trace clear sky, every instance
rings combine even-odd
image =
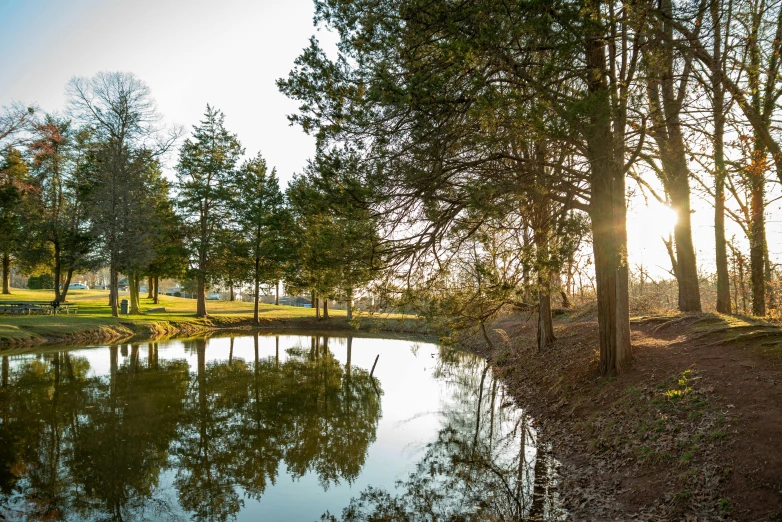
[[[208,102],[226,113],[226,127],[239,136],[249,157],[261,152],[270,166],[276,166],[283,187],[295,172],[300,172],[314,151],[314,142],[297,127],[289,127],[286,115],[296,111],[296,104],[277,91],[275,80],[286,76],[311,35],[328,42],[331,34],[317,33],[312,21],[314,12],[312,0],[66,0],[0,0],[0,18],[3,28],[0,32],[0,106],[15,101],[38,104],[45,111],[63,111],[65,106],[64,86],[72,76],[91,76],[101,71],[131,71],[148,84],[166,122],[182,125],[189,131],[202,115]]]

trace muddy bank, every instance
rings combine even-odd
[[[536,419],[561,466],[559,488],[563,503],[574,520],[782,520],[782,366],[779,350],[767,350],[729,335],[716,315],[637,320],[631,329],[635,362],[631,370],[615,378],[600,378],[597,365],[598,335],[596,322],[559,320],[556,325],[557,341],[548,352],[537,354],[534,325],[511,317],[492,325],[489,347],[481,334],[464,340],[463,345],[488,357],[517,399]]]

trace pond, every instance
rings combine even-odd
[[[489,365],[477,356],[430,343],[332,334],[271,334],[249,334],[101,347],[51,348],[41,352],[2,357],[2,388],[0,392],[0,520],[81,520],[284,521],[351,520],[484,520],[559,520],[554,462],[545,452],[529,416],[515,407]]]

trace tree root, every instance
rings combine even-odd
[[[724,326],[707,330],[696,335],[691,336],[688,340],[697,340],[712,336],[713,335],[728,332],[733,332],[754,329],[754,331],[763,330],[763,331],[780,330],[779,327],[768,325],[742,325],[738,326]]]
[[[782,330],[776,327],[773,331],[764,330],[762,331],[756,331],[727,338],[705,345],[705,347],[718,346],[730,343],[740,343],[762,339],[766,340],[773,339],[778,339],[778,342],[782,342]]]
[[[655,327],[652,331],[653,335],[664,329],[681,324],[689,323],[686,325],[690,326],[699,322],[713,319],[717,319],[713,316],[709,315],[702,315],[687,315],[670,320],[663,323]]]

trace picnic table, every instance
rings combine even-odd
[[[0,302],[0,314],[7,315],[19,315],[50,314],[55,315],[64,312],[68,314],[77,312],[78,308],[67,303],[54,301],[43,303],[19,302]]]

